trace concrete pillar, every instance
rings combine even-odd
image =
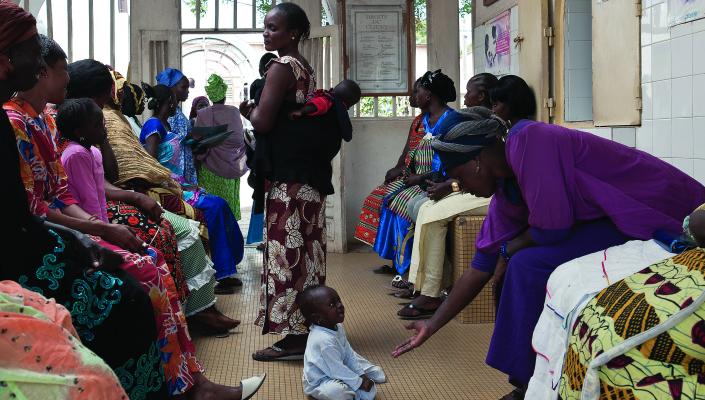
[[[155,83],[155,65],[166,66],[177,68],[181,67],[180,5],[180,0],[131,0],[130,9],[130,47],[131,51],[129,80],[133,82],[140,82]],[[166,50],[155,46],[160,46],[166,43]]]
[[[321,0],[289,0],[292,2],[297,4],[303,8],[306,13],[308,17],[312,27],[317,27],[321,26]]]
[[[428,47],[428,70],[442,69],[444,73],[450,77],[455,83],[456,89],[456,93],[460,94],[460,87],[467,82],[460,82],[459,16],[458,1],[427,1],[427,7],[428,29],[427,33]],[[463,102],[458,98],[455,104],[450,104],[456,107]],[[424,71],[417,71],[417,75],[421,75]]]

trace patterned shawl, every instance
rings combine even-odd
[[[144,149],[133,132],[129,123],[119,111],[106,108],[103,111],[109,141],[117,160],[119,168],[119,177],[116,184],[123,185],[133,179],[140,179],[148,182],[157,187],[162,187],[170,190],[181,197],[181,187],[172,179],[170,171],[164,167]]]

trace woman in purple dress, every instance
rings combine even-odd
[[[464,128],[435,139],[433,145],[449,175],[458,179],[463,190],[482,197],[493,196],[487,216],[477,240],[477,253],[471,266],[456,284],[451,295],[430,320],[414,322],[406,328],[416,330],[415,335],[397,347],[392,355],[396,357],[422,344],[466,306],[490,280],[496,288],[502,286],[494,331],[486,362],[491,366],[507,374],[516,389],[504,399],[521,399],[534,370],[535,355],[531,345],[532,332],[542,310],[547,279],[558,266],[570,260],[636,239],[647,240],[658,230],[680,232],[682,219],[705,201],[705,187],[668,163],[641,151],[583,132],[530,120],[518,120],[515,115],[532,115],[536,108],[534,97],[527,84],[517,76],[505,76],[492,93],[494,116],[480,109],[473,109]]]

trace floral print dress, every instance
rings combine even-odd
[[[263,333],[288,334],[304,334],[308,332],[303,316],[296,302],[297,294],[309,286],[325,283],[326,248],[325,207],[325,198],[319,191],[307,184],[288,182],[265,182],[265,248],[259,313],[255,323],[263,328]],[[286,56],[271,61],[290,66],[297,81],[296,90],[296,102],[303,105],[313,94],[315,86],[315,79],[312,71],[295,58]]]

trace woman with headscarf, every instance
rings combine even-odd
[[[105,181],[105,192],[113,197],[115,193],[123,193],[122,198],[109,198],[107,206],[106,213],[110,222],[138,227],[134,232],[144,241],[151,241],[156,235],[160,237],[166,233],[166,229],[158,229],[156,233],[150,233],[150,229],[157,229],[155,213],[142,211],[154,209],[163,212],[161,224],[169,224],[175,238],[178,251],[175,257],[180,261],[182,274],[185,284],[181,284],[185,314],[194,330],[204,334],[223,334],[238,324],[238,321],[228,318],[217,310],[215,294],[216,281],[214,275],[213,262],[206,255],[199,224],[191,218],[161,209],[161,204],[155,203],[163,198],[144,189],[143,185],[132,186],[128,184],[127,189],[141,189],[127,192],[107,181]],[[120,176],[135,170],[148,176],[151,167],[149,154],[140,159],[140,148],[126,152],[124,143],[138,142],[120,111],[120,98],[124,99],[123,89],[126,81],[114,71],[110,73],[105,66],[94,60],[84,60],[69,64],[69,75],[71,79],[68,86],[67,97],[72,98],[89,97],[103,109],[103,117],[108,135],[108,146],[101,146],[101,150],[106,149],[115,154]],[[80,176],[81,168],[74,169],[70,167],[69,170]],[[139,165],[135,165],[129,161],[137,159]],[[100,191],[95,190],[91,196],[96,197]],[[103,210],[99,204],[91,209]],[[182,199],[176,198],[177,203],[182,205]],[[135,202],[130,198],[141,199]],[[142,192],[148,195],[146,200]],[[123,195],[132,193],[127,198]],[[192,208],[184,202],[185,207]],[[74,149],[82,150],[75,145]],[[177,197],[172,194],[169,198]]]
[[[517,389],[505,397],[509,399],[521,398],[534,370],[535,356],[531,344],[532,333],[543,307],[547,280],[558,266],[570,260],[636,239],[650,239],[658,229],[680,233],[682,220],[705,200],[705,187],[673,166],[644,152],[586,133],[554,125],[516,118],[535,106],[531,90],[520,77],[504,76],[492,93],[493,108],[497,115],[508,119],[509,129],[503,120],[482,108],[471,109],[473,115],[456,130],[434,140],[433,145],[449,175],[458,180],[464,191],[483,197],[494,195],[477,241],[477,252],[470,269],[455,283],[453,291],[430,320],[409,325],[417,333],[394,350],[395,357],[420,345],[464,308],[490,280],[501,288],[494,331],[487,358],[489,365],[507,374]]]
[[[176,106],[175,97],[170,89],[163,85],[150,86],[145,84],[144,88],[149,100],[148,109],[153,110],[154,116],[146,121],[142,129],[139,140],[149,155],[156,159],[161,164],[171,170],[173,178],[177,180],[182,186],[184,191],[184,198],[189,204],[198,209],[203,210],[208,226],[211,250],[215,262],[216,272],[216,278],[219,282],[217,292],[231,290],[235,287],[242,285],[241,281],[235,277],[237,264],[242,260],[244,253],[244,240],[236,220],[227,202],[221,197],[208,193],[201,187],[191,185],[187,183],[179,161],[181,153],[184,149],[183,142],[168,123],[168,119],[175,111]]]
[[[442,291],[450,286],[452,270],[446,256],[447,231],[449,223],[459,214],[469,214],[482,215],[486,210],[489,200],[462,193],[458,181],[454,179],[449,179],[443,182],[431,184],[424,193],[414,198],[409,204],[410,214],[415,226],[409,273],[409,281],[413,286],[409,290],[419,294],[412,302],[397,313],[403,319],[415,319],[429,317],[437,309],[441,302]],[[467,83],[464,105],[469,108],[479,106],[491,109],[490,91],[496,86],[498,80],[493,74],[482,73],[472,77]]]
[[[156,76],[157,83],[165,86],[171,89],[175,97],[177,103],[185,102],[188,98],[190,85],[189,79],[179,70],[174,68],[167,68]],[[198,178],[195,163],[191,147],[185,144],[182,149],[180,158],[179,169],[183,171],[183,176],[187,183],[191,185],[198,185]],[[192,126],[189,120],[184,114],[178,103],[174,113],[168,120],[173,132],[179,140],[184,140],[191,130]]]
[[[457,122],[457,113],[446,104],[457,99],[453,81],[439,70],[426,72],[419,81],[416,93],[416,103],[422,111],[422,125],[417,129],[423,129],[424,134],[423,138],[410,154],[410,165],[404,180],[404,187],[384,197],[379,226],[373,249],[383,258],[393,261],[393,265],[399,275],[404,275],[409,269],[413,234],[411,215],[408,212],[408,202],[416,196],[423,193],[429,179],[443,180],[440,169],[441,165],[430,146],[431,138],[443,133]],[[395,282],[402,278],[396,278]]]
[[[213,127],[227,124],[227,130],[232,132],[223,142],[215,146],[207,148],[204,153],[197,154],[196,158],[200,162],[199,175],[199,184],[208,192],[221,197],[227,201],[237,220],[241,219],[240,200],[240,178],[247,172],[244,135],[242,122],[238,108],[224,104],[228,86],[219,75],[213,74],[208,78],[208,84],[205,88],[207,94],[213,105],[197,112],[195,127]]]
[[[0,262],[0,279],[8,279],[18,282],[26,288],[54,299],[71,311],[74,326],[82,342],[121,375],[123,388],[132,399],[163,399],[167,398],[166,387],[161,376],[156,328],[149,297],[132,277],[117,267],[122,258],[75,231],[42,221],[31,214],[20,172],[20,160],[15,135],[5,110],[0,107],[0,161],[5,178],[5,195],[0,197],[1,208],[13,216],[4,222],[5,237],[0,243],[4,256]],[[0,2],[0,54],[13,55],[11,60],[0,56],[0,103],[8,101],[13,93],[31,89],[36,83],[43,61],[34,17],[12,2]],[[120,347],[116,346],[115,337],[120,338]]]
[[[64,225],[88,235],[90,239],[116,253],[120,259],[119,267],[140,283],[142,290],[149,295],[158,334],[158,350],[167,390],[171,394],[205,395],[214,393],[235,397],[245,389],[217,385],[207,380],[203,374],[203,369],[196,357],[194,344],[189,334],[185,315],[172,277],[162,254],[142,240],[135,232],[125,226],[106,222],[82,209],[68,188],[66,174],[59,159],[56,140],[57,135],[56,124],[52,115],[34,111],[43,110],[47,102],[62,103],[69,77],[66,70],[64,58],[60,58],[52,65],[45,65],[42,77],[33,89],[21,92],[3,106],[7,113],[13,128],[20,154],[19,166],[31,212],[52,222]],[[62,274],[54,263],[54,256],[43,260],[45,271],[37,275],[38,279],[58,279]],[[97,300],[98,318],[107,311],[114,298]],[[78,287],[73,295],[83,302],[94,302],[87,299],[86,291]],[[243,385],[248,386],[263,381],[261,376],[253,381],[244,381]],[[111,280],[98,282],[109,286],[115,283]],[[58,247],[53,250],[60,253],[64,248]],[[85,318],[94,319],[94,315],[88,314]],[[98,119],[91,121],[100,127]]]
[[[379,226],[381,212],[385,196],[398,191],[404,187],[404,179],[410,168],[412,160],[410,156],[424,136],[423,123],[424,112],[421,112],[412,122],[405,145],[396,165],[386,172],[383,184],[375,188],[363,203],[354,237],[367,245],[374,246]],[[417,108],[416,98],[420,77],[414,84],[409,100],[410,107]],[[374,270],[375,273],[386,274],[396,274],[396,270],[386,264]]]
[[[199,96],[193,99],[191,108],[189,116],[189,120],[192,126],[196,125],[195,124],[197,115],[199,111],[210,106],[211,105],[207,96]]]
[[[121,111],[123,115],[129,123],[136,137],[138,137],[141,131],[142,125],[137,116],[143,114],[145,107],[145,94],[141,87],[130,82],[126,82],[122,88],[123,92],[121,107]]]
[[[268,51],[278,51],[279,58],[272,60],[266,74],[266,81],[258,103],[243,102],[240,106],[241,114],[250,120],[257,134],[255,172],[265,181],[266,201],[266,232],[260,308],[256,324],[262,327],[262,334],[271,333],[286,336],[268,348],[255,352],[253,358],[259,361],[302,359],[306,345],[308,330],[297,301],[297,294],[310,286],[324,283],[326,266],[325,197],[333,192],[331,161],[339,151],[343,139],[350,140],[351,131],[341,129],[352,126],[341,103],[335,105],[336,109],[343,112],[330,112],[320,117],[289,121],[288,112],[301,108],[312,95],[315,87],[314,73],[308,62],[299,52],[298,45],[310,32],[310,23],[303,9],[295,4],[288,2],[275,5],[265,18],[264,43]]]

